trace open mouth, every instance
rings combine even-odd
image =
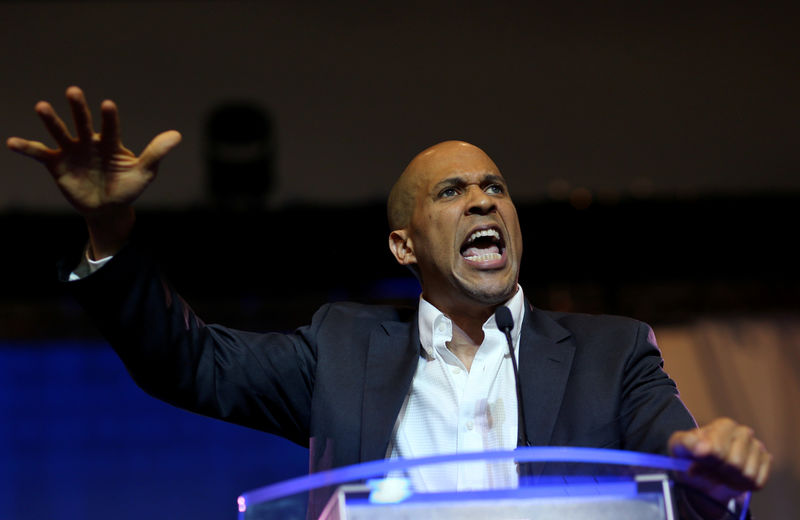
[[[493,227],[474,230],[463,243],[460,249],[461,256],[470,263],[485,264],[493,263],[502,260],[505,252],[505,242],[498,228]]]

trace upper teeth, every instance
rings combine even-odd
[[[487,229],[483,230],[479,230],[474,232],[468,239],[468,243],[470,243],[481,237],[488,236],[492,237],[496,240],[500,241],[500,235],[497,230],[491,229]]]

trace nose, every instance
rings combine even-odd
[[[466,213],[484,215],[493,212],[496,208],[495,200],[479,186],[475,185],[471,185],[468,189],[467,206]]]

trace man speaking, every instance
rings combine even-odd
[[[411,161],[393,187],[388,201],[389,247],[397,262],[415,271],[423,289],[416,312],[356,304],[325,304],[309,324],[290,334],[256,334],[203,323],[162,277],[155,264],[131,239],[135,218],[133,203],[155,177],[161,160],[181,141],[180,133],[171,130],[155,137],[138,157],[121,145],[117,108],[111,100],[102,102],[102,131],[95,133],[84,94],[75,86],[66,90],[75,125],[74,137],[47,101],[35,108],[59,148],[12,136],[8,148],[44,163],[68,201],[85,217],[90,238],[84,257],[61,273],[72,293],[87,309],[139,385],[148,393],[185,409],[276,434],[309,447],[312,472],[382,458],[515,448],[519,444],[605,447],[668,454],[693,460],[690,483],[724,504],[766,483],[772,458],[749,428],[724,417],[698,428],[680,400],[674,383],[667,375],[650,327],[629,318],[546,312],[529,304],[518,281],[523,237],[506,181],[493,161],[478,146],[450,140],[425,149]],[[432,490],[514,486],[517,476],[510,464],[466,470],[455,468],[424,469],[411,476],[419,488]],[[511,317],[498,327],[495,312],[507,306]],[[528,248],[538,246],[535,231]]]

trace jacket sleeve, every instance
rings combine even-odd
[[[633,346],[625,362],[621,392],[621,402],[620,417],[624,434],[623,448],[629,450],[667,454],[667,442],[673,431],[690,429],[696,426],[695,421],[681,400],[676,385],[663,369],[663,360],[652,329],[644,323],[638,322]]]
[[[311,400],[316,364],[316,334],[327,313],[327,306],[317,312],[311,324],[290,334],[246,332],[204,323],[165,280],[153,260],[135,245],[128,245],[96,272],[78,281],[64,282],[68,290],[86,310],[123,362],[136,383],[147,393],[184,409],[279,435],[303,446],[308,445]],[[62,268],[60,278],[66,281],[69,273]]]

